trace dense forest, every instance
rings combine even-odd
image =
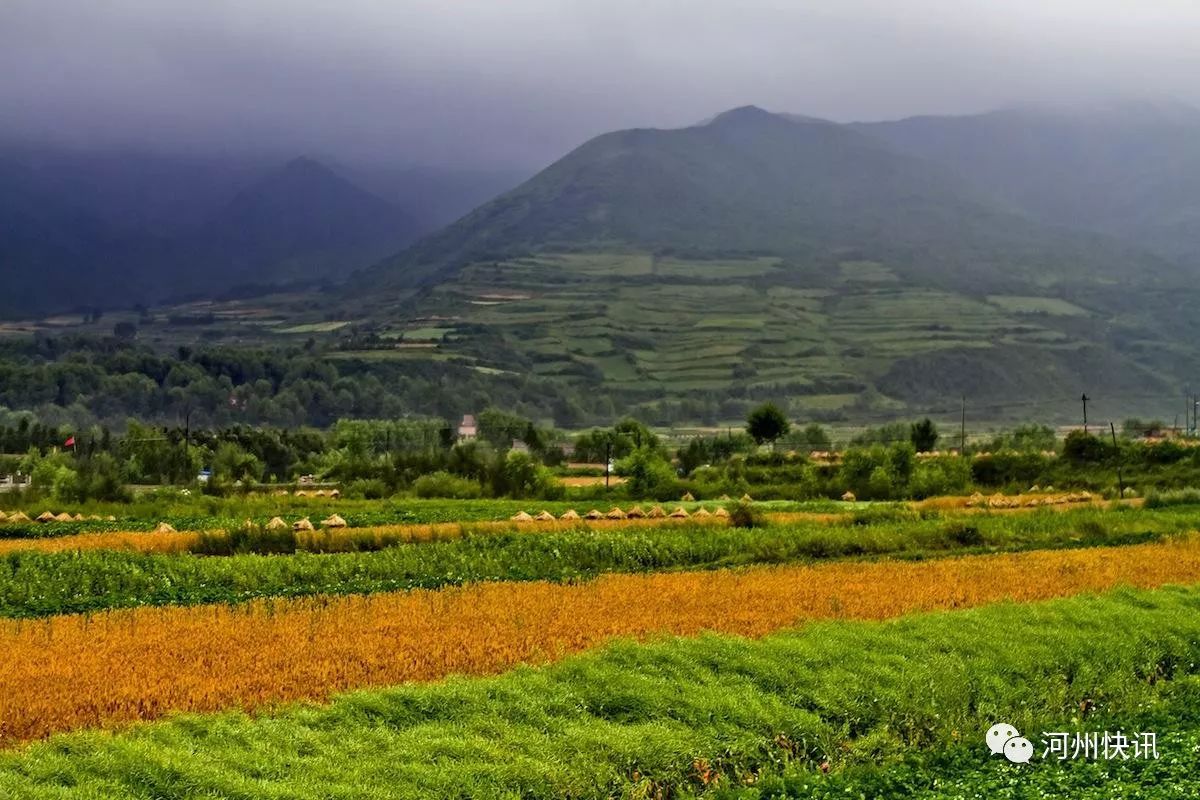
[[[754,404],[771,398],[770,388],[732,386],[723,391],[699,392],[680,398],[662,399],[655,390],[597,390],[598,384],[585,378],[571,381],[506,372],[484,371],[446,361],[357,359],[352,353],[326,354],[312,348],[183,347],[166,354],[139,343],[112,338],[40,336],[34,339],[0,344],[0,408],[34,411],[44,422],[82,427],[99,424],[120,428],[128,417],[150,422],[216,427],[235,425],[309,426],[326,427],[341,418],[383,419],[425,415],[455,420],[491,406],[506,408],[530,418],[568,428],[605,423],[632,411],[650,424],[707,423],[739,418]]]

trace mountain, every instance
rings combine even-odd
[[[280,167],[242,158],[165,156],[152,154],[64,152],[25,145],[0,148],[0,278],[7,291],[0,293],[0,314],[28,316],[82,307],[109,307],[158,302],[183,295],[219,295],[241,284],[269,285],[297,281],[339,281],[353,270],[370,264],[412,241],[422,229],[413,216],[312,159],[298,158]]]
[[[650,409],[661,403],[693,404],[712,419],[729,414],[712,406],[732,397],[786,398],[794,413],[833,419],[864,419],[909,407],[955,410],[962,394],[996,403],[1060,403],[1084,391],[1108,398],[1174,394],[1176,381],[1200,366],[1199,355],[1185,344],[1192,302],[1191,274],[1179,264],[1121,239],[1040,217],[1011,195],[962,174],[954,166],[906,151],[873,131],[745,106],[683,130],[623,130],[595,137],[522,184],[392,258],[353,276],[344,288],[344,303],[374,331],[359,349],[463,363],[476,367],[584,383]]]
[[[485,205],[397,257],[364,273],[355,284],[365,287],[408,287],[443,278],[473,260],[564,249],[629,247],[654,252],[669,250],[703,254],[756,253],[817,258],[851,254],[863,259],[886,259],[907,276],[944,285],[1010,288],[1027,281],[1127,277],[1129,261],[1142,263],[1146,275],[1164,276],[1173,271],[1167,264],[1094,235],[1077,233],[1042,224],[1002,198],[929,161],[898,153],[872,136],[833,123],[746,107],[729,111],[700,126],[675,130],[629,130],[606,134],[589,141],[514,190]]]
[[[418,225],[395,205],[365,191],[311,158],[296,158],[243,190],[188,238],[184,249],[203,261],[207,282],[215,286],[319,279],[337,281],[356,268],[369,264],[410,242],[418,233]]]
[[[1100,232],[1182,263],[1200,267],[1200,110],[1177,102],[1138,100],[1059,108],[1025,107],[972,116],[948,117],[931,116],[851,126],[858,131],[874,137],[894,150],[936,162],[1041,221]]]

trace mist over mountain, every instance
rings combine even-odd
[[[82,307],[123,307],[192,295],[215,296],[244,283],[264,286],[294,282],[336,282],[407,245],[421,234],[452,221],[486,199],[519,181],[512,173],[488,171],[330,166],[304,156],[281,164],[245,155],[167,155],[149,152],[68,150],[22,143],[0,147],[0,277],[7,289],[0,297],[0,313],[26,315]],[[380,191],[374,192],[354,180],[367,175]]]
[[[1129,100],[1069,107],[1032,106],[972,116],[910,118],[894,122],[858,124],[852,127],[880,139],[893,149],[943,165],[981,189],[1003,198],[1032,216],[1046,222],[1104,233],[1161,255],[1200,268],[1200,110],[1174,100]]]

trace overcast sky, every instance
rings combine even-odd
[[[0,0],[0,125],[6,132],[98,146],[153,143],[164,149],[258,149],[406,163],[539,166],[591,136],[617,127],[685,125],[746,103],[840,120],[893,118],[921,113],[966,113],[1025,102],[1052,102],[1087,95],[1168,95],[1200,106],[1200,4],[1194,0],[837,0],[571,0]]]

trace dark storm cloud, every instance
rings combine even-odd
[[[838,119],[872,119],[920,113],[970,112],[1025,101],[1060,101],[1086,95],[1169,95],[1197,103],[1199,5],[1191,0],[1156,0],[1154,4],[1073,0],[831,0],[827,2],[672,2],[668,0],[344,0],[318,3],[305,0],[107,0],[4,0],[0,5],[0,126],[11,133],[92,145],[153,143],[160,147],[318,153],[395,161],[487,164],[544,162],[597,132],[620,127],[685,125],[725,108],[748,103]]]

